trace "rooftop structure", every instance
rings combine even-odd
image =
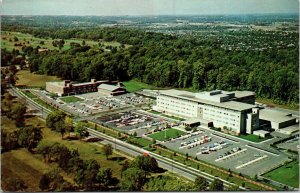
[[[123,87],[107,84],[102,84],[98,86],[98,92],[106,95],[117,95],[126,93],[126,89],[122,88]]]

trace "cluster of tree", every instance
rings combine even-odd
[[[147,178],[147,175],[151,173],[151,172],[155,172],[159,171],[159,167],[154,157],[148,156],[137,156],[130,164],[126,162],[123,164],[122,173],[122,180],[120,186],[121,190],[124,191],[137,191],[142,190],[143,187],[146,182]]]
[[[298,48],[294,48],[278,49],[274,48],[266,51],[258,51],[254,50],[246,51],[231,51],[222,49],[213,42],[203,42],[194,37],[180,37],[132,29],[116,28],[103,28],[99,29],[71,29],[55,30],[56,34],[68,31],[71,36],[67,38],[83,38],[95,40],[103,39],[106,41],[118,41],[123,44],[133,45],[126,49],[122,48],[111,52],[106,52],[101,49],[87,47],[83,50],[75,47],[63,52],[53,51],[48,54],[30,54],[30,71],[52,75],[56,75],[65,79],[81,81],[86,81],[92,78],[101,79],[120,80],[122,81],[134,78],[146,83],[161,87],[193,88],[195,90],[209,90],[213,89],[236,90],[251,90],[256,92],[258,96],[269,98],[283,102],[294,103],[298,103],[298,80],[299,76],[298,71],[298,62],[297,58]],[[45,29],[30,31],[34,34]]]
[[[8,93],[5,93],[3,99],[1,107],[2,115],[6,115],[10,120],[14,122],[18,129],[14,130],[2,129],[1,132],[1,143],[2,151],[7,151],[21,147],[27,148],[31,153],[35,147],[36,148],[38,144],[42,138],[42,132],[40,128],[33,126],[25,126],[25,121],[26,105],[18,100],[14,101],[12,96]]]
[[[118,182],[118,180],[112,176],[112,170],[108,169],[100,168],[99,163],[95,160],[85,160],[81,159],[78,150],[69,150],[65,145],[57,143],[47,141],[43,141],[38,145],[37,152],[43,155],[45,162],[56,162],[60,168],[66,172],[71,174],[75,174],[75,181],[79,187],[79,189],[90,190],[88,191],[95,190],[109,190],[110,187],[116,185]],[[49,183],[45,183],[47,184],[43,190],[49,189]],[[40,182],[44,184],[43,177]],[[49,178],[46,175],[45,178]],[[47,180],[51,182],[53,180]],[[57,188],[58,186],[54,186]]]
[[[75,189],[75,188],[71,183],[67,181],[60,175],[60,171],[57,169],[53,169],[55,170],[51,170],[51,171],[44,174],[42,176],[39,183],[39,188],[43,191],[52,191],[59,192],[74,191]]]
[[[28,151],[33,152],[33,150],[37,147],[39,143],[42,139],[42,133],[41,129],[33,126],[27,126],[29,127],[24,127],[17,129],[19,130],[14,130],[10,132],[1,131],[1,144],[2,152],[8,151],[14,149],[21,147],[28,149]]]
[[[157,176],[151,177],[148,182],[144,185],[144,190],[149,191],[194,191],[196,190],[194,184],[186,181],[185,180],[181,180],[177,177],[168,176],[164,175],[159,175]]]
[[[27,188],[28,187],[25,181],[17,177],[9,177],[11,178],[3,179],[2,177],[1,187],[2,185],[2,190],[12,192],[22,191],[24,192]]]
[[[63,47],[65,43],[66,42],[62,39],[60,40],[54,40],[52,43],[52,44],[54,47],[58,47],[59,49],[63,48]]]

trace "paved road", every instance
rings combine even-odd
[[[217,178],[217,177],[211,175],[200,171],[182,164],[176,162],[169,159],[147,151],[143,149],[114,138],[113,138],[102,133],[89,128],[88,127],[88,132],[89,130],[90,134],[98,137],[104,139],[103,143],[108,143],[112,145],[115,149],[118,149],[131,155],[135,156],[139,155],[143,155],[145,152],[154,157],[157,161],[159,166],[163,168],[178,174],[188,179],[193,180],[198,176],[202,176],[204,177],[210,182]],[[235,184],[233,184],[225,180],[218,178],[219,179],[223,181],[225,187],[229,187]],[[246,188],[240,187],[240,189],[244,189]]]
[[[40,114],[43,119],[46,119],[47,116],[51,111],[45,108],[39,104],[35,102],[31,99],[25,96],[19,89],[15,88],[10,88],[12,89],[8,89],[8,92],[12,95],[25,100],[26,102],[26,104],[30,109],[39,111],[42,114]]]

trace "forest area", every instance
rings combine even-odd
[[[243,51],[239,50],[228,50],[221,48],[222,42],[213,38],[204,39],[197,36],[179,36],[145,31],[145,30],[121,27],[81,28],[62,27],[36,28],[24,25],[10,25],[2,26],[3,31],[16,31],[31,34],[35,37],[53,40],[53,46],[58,47],[64,44],[64,39],[76,38],[86,40],[81,43],[70,43],[70,49],[64,50],[50,50],[46,53],[38,52],[42,45],[35,48],[29,45],[22,46],[22,51],[9,51],[5,49],[1,50],[1,60],[2,66],[14,65],[23,62],[16,58],[20,55],[28,58],[30,71],[39,74],[55,75],[63,79],[69,79],[73,81],[88,81],[92,78],[124,81],[135,79],[141,82],[163,88],[187,88],[194,91],[220,89],[225,90],[248,90],[256,92],[257,97],[270,99],[279,104],[287,104],[295,107],[299,102],[299,89],[298,85],[299,75],[298,68],[299,64],[298,57],[299,50],[298,46],[281,49],[273,48],[262,51],[254,50]],[[119,42],[121,46],[103,46],[100,41],[112,41]],[[98,41],[99,45],[90,45],[85,42],[89,40]],[[299,34],[295,33],[293,39],[297,40]]]

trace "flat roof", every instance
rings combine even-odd
[[[235,97],[237,98],[248,97],[246,96],[251,96],[255,95],[255,92],[249,91],[233,91],[230,93],[235,93]]]
[[[102,89],[110,91],[113,91],[119,88],[122,88],[114,85],[104,84],[102,84],[98,86],[98,90],[99,88]]]
[[[64,86],[65,85],[63,81],[58,81],[60,82],[56,81],[52,81],[54,82],[46,82],[46,84],[52,84],[58,86]]]
[[[189,91],[184,91],[172,89],[170,90],[164,90],[158,91],[162,94],[165,95],[179,98],[187,100],[210,105],[220,107],[238,111],[242,111],[250,109],[256,107],[255,105],[234,101],[218,102],[211,101],[197,98],[195,96],[196,93],[188,92]]]
[[[259,112],[259,118],[265,120],[278,123],[284,122],[295,119],[297,118],[290,116],[287,116],[291,114],[289,113],[276,110],[265,109],[261,109]]]

